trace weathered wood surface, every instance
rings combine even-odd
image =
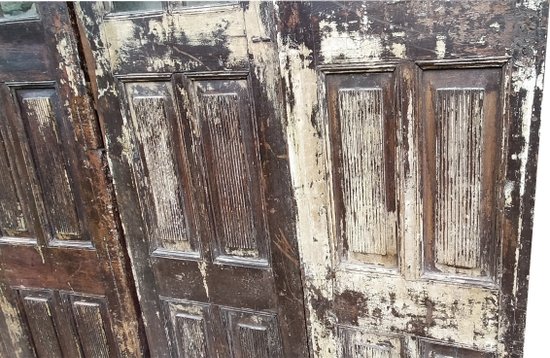
[[[548,6],[546,1],[454,1],[419,1],[319,2],[280,2],[278,8],[279,56],[285,91],[290,164],[297,205],[297,233],[300,249],[311,352],[313,356],[454,357],[520,357],[522,353],[537,146]]]
[[[266,357],[305,357],[308,353],[295,225],[295,210],[284,130],[284,110],[274,22],[275,14],[272,3],[234,3],[194,8],[168,3],[160,10],[135,14],[110,12],[102,3],[78,3],[78,16],[101,125],[104,129],[109,161],[151,352],[151,356]]]
[[[137,302],[123,241],[117,219],[116,208],[101,133],[87,83],[87,74],[79,49],[79,36],[75,27],[74,14],[66,3],[36,3],[36,15],[11,21],[7,16],[0,19],[0,164],[2,172],[0,230],[0,333],[2,340],[0,355],[4,357],[61,356],[70,357],[93,356],[139,356],[144,353],[144,340],[140,338]],[[102,322],[97,319],[101,310]]]
[[[521,357],[522,353],[548,5],[544,0],[388,1],[354,2],[234,2],[202,4],[167,2],[127,5],[104,3],[42,4],[15,22],[0,14],[0,355],[22,357],[40,355],[63,356],[305,357]]]

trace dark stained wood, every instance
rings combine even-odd
[[[43,3],[36,5],[38,16],[12,21],[4,17],[0,23],[0,122],[2,181],[2,207],[7,209],[0,219],[0,299],[2,328],[9,332],[2,335],[2,345],[11,357],[54,356],[99,356],[91,351],[102,344],[101,338],[93,342],[95,325],[105,325],[104,336],[110,346],[108,356],[139,356],[145,352],[131,275],[117,218],[102,140],[79,51],[79,42],[70,3]],[[65,294],[71,297],[98,297],[103,303],[102,323],[93,309],[74,311],[62,298]],[[72,327],[75,320],[81,325]]]
[[[173,8],[168,3],[163,10],[111,13],[102,3],[80,3],[78,7],[79,24],[101,124],[104,133],[119,206],[152,356],[267,357],[307,357],[306,335],[297,243],[294,231],[295,219],[284,125],[284,111],[275,40],[273,4],[233,3],[197,8]]]

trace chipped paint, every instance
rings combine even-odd
[[[303,270],[311,347],[314,357],[334,356],[338,346],[335,325],[350,325],[382,334],[401,334],[406,343],[406,356],[417,357],[424,353],[415,348],[417,343],[411,336],[430,338],[449,345],[495,353],[500,357],[510,356],[511,347],[501,345],[503,333],[513,325],[502,317],[507,307],[502,294],[505,289],[501,282],[477,281],[439,273],[433,276],[424,262],[427,248],[423,241],[425,225],[431,225],[424,214],[422,171],[422,159],[419,154],[425,133],[419,130],[426,114],[415,108],[418,87],[416,59],[428,59],[435,64],[429,70],[438,71],[448,58],[499,57],[510,54],[513,38],[507,25],[515,4],[504,4],[490,10],[501,14],[503,18],[484,16],[489,12],[485,3],[411,4],[405,2],[373,5],[369,3],[281,5],[280,68],[284,79],[288,118],[287,133],[290,151],[289,156],[297,205],[299,246]],[[329,130],[326,106],[334,106],[326,96],[326,74],[341,71],[348,87],[356,91],[362,86],[355,79],[362,75],[358,63],[375,64],[396,58],[405,59],[398,67],[402,118],[397,136],[399,149],[396,162],[399,166],[398,180],[400,252],[398,269],[394,271],[346,263],[337,250],[333,210],[331,142],[337,140]],[[519,166],[517,180],[503,182],[502,205],[516,212],[518,190],[521,197],[528,194],[528,174],[532,148],[529,139],[532,135],[531,114],[540,90],[541,75],[534,56],[532,64],[520,63],[515,73],[519,86],[512,85],[512,91],[520,94],[518,129],[515,140],[521,144],[521,151],[511,150]],[[468,242],[468,248],[452,247],[439,258],[457,266],[478,266],[485,252],[475,250],[476,242]],[[522,287],[519,268],[523,247],[520,243],[513,251],[513,257],[503,257],[516,285],[507,295],[516,295]],[[469,168],[473,182],[465,186],[481,187],[481,168]],[[517,230],[509,239],[520,241],[524,228],[520,217]],[[480,212],[482,203],[468,209],[452,209],[454,215],[461,210]],[[533,18],[517,17],[517,21],[529,21],[530,29],[536,28]],[[470,22],[455,22],[465,14],[473,18]],[[454,217],[449,216],[441,228],[446,230]],[[525,6],[540,9],[543,4],[538,1]],[[483,194],[479,189],[472,194],[476,202]],[[447,234],[455,238],[461,226],[457,224],[455,230]],[[475,134],[478,139],[486,130],[479,129]],[[507,113],[515,109],[504,103]],[[456,180],[466,180],[458,174]],[[457,257],[465,253],[470,257]],[[464,158],[462,153],[456,160]]]
[[[126,66],[133,66],[127,62],[129,58],[139,58],[139,64],[145,67],[148,72],[165,72],[167,68],[182,70],[190,70],[196,68],[214,69],[213,66],[234,67],[243,62],[247,55],[247,43],[242,22],[242,14],[235,10],[229,11],[210,12],[206,17],[200,13],[183,13],[165,14],[136,21],[132,19],[113,19],[104,23],[104,33],[110,56],[110,64],[115,71]],[[202,58],[201,49],[213,48],[212,52],[221,56],[217,59],[213,58]],[[202,26],[195,26],[198,22]]]
[[[392,43],[391,47],[391,51],[393,55],[397,58],[403,59],[406,58],[406,53],[407,49],[405,44],[397,43]]]
[[[438,59],[442,59],[445,57],[446,51],[446,36],[444,35],[437,35],[436,38],[435,52]]]
[[[343,32],[339,31],[337,22],[324,20],[319,23],[320,28],[331,29],[323,32],[321,43],[321,51],[325,61],[330,63],[345,58],[369,60],[376,60],[380,58],[384,50],[381,39],[377,36],[365,34],[359,31],[347,31]],[[398,44],[395,50],[399,51],[403,50]],[[368,22],[362,26],[368,28]]]

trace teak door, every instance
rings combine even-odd
[[[306,333],[294,218],[294,208],[286,143],[283,130],[284,110],[276,48],[273,4],[226,2],[192,3],[175,2],[123,3],[77,3],[84,49],[95,90],[100,121],[104,131],[116,194],[140,303],[151,356],[208,357],[307,357]]]
[[[78,37],[67,3],[32,3],[2,2],[0,14],[0,357],[138,357],[144,352],[139,335],[137,304],[129,267],[119,232],[103,143],[78,51]]]
[[[311,354],[315,357],[521,357],[522,353],[538,133],[548,5],[546,1],[427,1],[279,2],[279,48],[286,100],[290,164],[297,203],[297,229],[303,275]]]

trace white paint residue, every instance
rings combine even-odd
[[[489,25],[489,26],[494,29],[498,31],[499,29],[500,31],[500,27],[501,27],[499,23],[497,22],[495,22]]]
[[[440,59],[444,58],[446,53],[446,36],[444,35],[437,35],[436,38],[436,49],[435,47],[437,58]]]
[[[338,33],[336,22],[332,22],[320,21],[320,28],[330,28],[330,31],[324,31],[321,41],[321,51],[326,62],[330,63],[340,59],[363,59],[376,60],[380,59],[384,49],[383,48],[381,39],[377,36],[364,34],[357,31],[349,31]]]
[[[207,279],[207,263],[203,261],[201,261],[198,263],[198,267],[201,273],[201,274],[203,281],[203,285],[205,289],[206,295],[207,297],[211,297],[209,295],[209,291]]]
[[[398,58],[402,59],[406,58],[406,46],[405,44],[397,43],[393,43],[391,46],[391,51],[394,56]]]
[[[531,10],[538,11],[536,10],[540,10],[542,5],[548,1],[546,0],[524,0],[521,2],[517,2],[518,6],[522,5]]]
[[[61,70],[65,72],[67,76],[68,84],[74,93],[78,93],[78,80],[76,77],[76,71],[80,71],[72,65],[67,66],[67,63],[72,63],[70,60],[73,56],[75,52],[74,49],[68,41],[68,36],[56,36],[56,47],[58,52],[63,60],[58,66]]]

